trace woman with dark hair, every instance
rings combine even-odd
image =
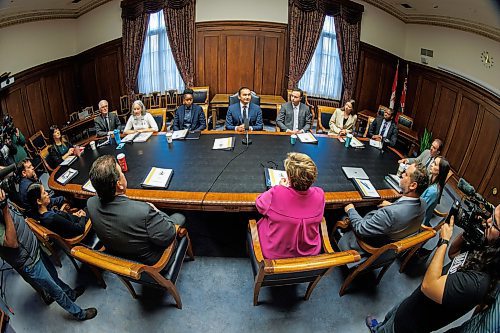
[[[51,168],[56,168],[62,161],[70,156],[75,154],[76,149],[68,140],[66,136],[61,135],[60,129],[56,125],[52,125],[49,130],[49,139],[53,145],[50,146],[48,151],[49,153],[47,160],[48,163]]]
[[[447,160],[443,156],[439,156],[435,158],[430,167],[430,173],[429,177],[430,183],[429,187],[425,190],[421,197],[427,204],[425,219],[423,224],[430,227],[430,221],[433,216],[434,208],[439,204],[440,200],[446,181],[446,179],[450,170],[450,166]]]
[[[38,213],[36,217],[40,222],[40,224],[64,238],[70,238],[75,237],[84,233],[86,223],[88,219],[86,212],[81,210],[72,214],[62,211],[47,208],[50,206],[50,197],[41,184],[37,183],[33,183],[28,188],[27,196],[30,204]]]
[[[158,126],[152,115],[148,112],[146,110],[145,106],[141,100],[137,100],[132,103],[132,114],[128,120],[124,129],[124,134],[130,134],[144,132],[154,132],[158,131]]]
[[[301,153],[289,153],[284,163],[288,179],[282,179],[280,184],[261,194],[256,201],[257,210],[264,216],[257,223],[259,237],[264,257],[270,259],[275,259],[315,255],[319,254],[322,247],[320,229],[320,225],[323,218],[325,203],[324,191],[318,187],[311,187],[317,177],[317,167],[310,157]]]
[[[357,115],[352,114],[353,108],[355,101],[350,99],[341,109],[337,108],[334,113],[333,113],[329,122],[330,130],[328,134],[331,135],[346,135],[352,132],[357,120]]]

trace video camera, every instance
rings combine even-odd
[[[12,193],[16,193],[15,182],[15,176],[13,175],[7,176],[12,173],[16,171],[16,164],[12,164],[2,169],[0,169],[0,188],[4,191],[6,195],[4,200],[0,201],[0,210],[4,207],[7,202],[7,200],[8,196],[14,194]]]
[[[483,225],[483,221],[487,220],[494,211],[494,206],[483,198],[481,195],[476,192],[473,186],[472,186],[462,178],[458,181],[458,187],[466,196],[460,201],[458,200],[454,202],[449,212],[449,217],[454,216],[455,224],[464,230],[463,237],[466,247],[477,248],[483,245],[485,240],[485,228]]]

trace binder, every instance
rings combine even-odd
[[[152,167],[142,183],[141,182],[141,186],[145,188],[162,188],[166,189],[168,186],[171,178],[173,174],[173,169],[166,169],[162,168]]]
[[[384,177],[385,181],[399,193],[402,193],[402,190],[399,185],[399,179],[396,175],[392,174],[389,174]]]
[[[267,168],[264,168],[265,179],[267,188],[270,188],[276,185],[279,185],[281,179],[284,178],[288,178],[286,171]]]
[[[363,198],[380,198],[380,196],[374,187],[368,179],[362,179],[352,178],[351,180]]]
[[[78,174],[78,170],[77,170],[70,168],[55,180],[62,185],[65,185],[71,180]]]
[[[214,139],[214,144],[212,149],[215,150],[233,150],[234,148],[235,142],[235,138],[233,137],[228,137],[226,138],[222,138]]]
[[[311,133],[309,132],[305,132],[307,133],[301,133],[297,134],[298,139],[303,143],[306,143],[317,144],[318,142],[317,138]]]

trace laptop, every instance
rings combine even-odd
[[[348,179],[356,178],[359,179],[370,179],[362,168],[354,167],[342,167],[342,169]]]

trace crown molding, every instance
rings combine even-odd
[[[113,0],[92,0],[77,9],[57,9],[25,11],[20,13],[0,17],[0,28],[2,28],[13,25],[25,23],[45,20],[68,19],[75,19],[108,2]]]
[[[406,14],[389,4],[383,0],[363,0],[363,1],[376,7],[386,12],[402,21],[406,24],[417,24],[439,26],[459,30],[476,34],[489,38],[500,43],[500,29],[487,25],[474,22],[469,20],[444,16],[432,15],[410,14]]]

